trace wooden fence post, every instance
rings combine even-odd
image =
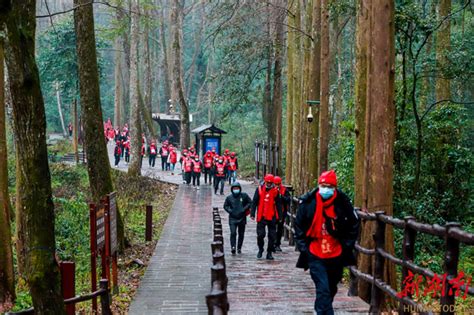
[[[146,221],[145,240],[146,242],[152,241],[152,229],[153,209],[152,205],[147,205],[146,208]]]
[[[110,307],[110,298],[108,286],[108,280],[106,279],[101,279],[100,282],[99,286],[101,287],[99,288],[107,291],[105,293],[101,295],[100,302],[101,302],[102,314],[105,315],[111,315],[112,313]]]
[[[443,269],[448,279],[450,276],[454,278],[458,276],[457,269],[459,257],[459,240],[449,237],[449,231],[451,228],[460,227],[461,225],[456,222],[448,222],[445,226],[446,230],[445,233],[445,237],[446,251],[445,253]],[[449,283],[449,279],[444,287],[444,291],[441,298],[441,314],[444,315],[451,314],[455,314],[455,296],[453,286]],[[451,290],[451,294],[449,293]]]
[[[61,279],[63,298],[67,299],[75,297],[75,263],[70,261],[61,261],[60,264]],[[66,313],[69,315],[75,315],[75,304],[70,304],[66,306]]]
[[[379,280],[383,281],[384,266],[385,260],[383,256],[378,252],[378,249],[385,250],[385,223],[380,219],[380,215],[382,215],[386,212],[382,211],[375,212],[377,217],[376,224],[376,230],[374,235],[373,235],[375,243],[375,259],[373,275],[374,279],[374,283],[372,285],[371,296],[371,300],[369,312],[371,314],[378,314],[381,312],[381,308],[383,300],[383,291],[375,285],[375,281]]]
[[[415,248],[416,230],[412,229],[409,225],[409,221],[416,219],[412,216],[406,216],[404,219],[405,223],[404,236],[402,243],[402,249],[403,261],[408,261],[413,262],[415,255]],[[404,304],[400,302],[399,309],[399,315],[409,315],[411,309]],[[404,281],[408,275],[408,268],[403,265],[402,269],[401,290],[403,290],[405,286]],[[407,295],[411,300],[412,296],[411,293],[408,292]]]

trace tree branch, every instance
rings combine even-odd
[[[421,115],[420,121],[422,121],[429,112],[438,104],[446,102],[454,103],[455,104],[470,105],[474,104],[474,102],[462,102],[456,101],[449,99],[443,99],[445,100],[440,100],[433,103],[428,107],[422,116]]]

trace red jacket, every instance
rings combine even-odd
[[[233,157],[229,157],[227,160],[228,164],[228,167],[230,171],[234,171],[237,170],[237,157],[231,158]]]
[[[226,167],[225,162],[221,163],[219,163],[217,162],[215,166],[216,167],[215,174],[216,177],[225,177],[225,171]]]
[[[187,173],[192,172],[193,162],[189,157],[185,157],[183,163],[185,173]]]
[[[213,159],[212,154],[206,154],[204,157],[204,168],[208,169],[212,167],[213,161]]]
[[[275,216],[278,221],[279,218],[275,200],[278,194],[279,193],[277,189],[273,188],[267,191],[264,184],[258,187],[259,199],[257,213],[257,222],[259,222],[263,219],[268,220],[272,220]]]
[[[202,162],[200,161],[194,161],[193,164],[193,172],[196,173],[201,173],[202,166]]]
[[[170,150],[170,157],[169,155],[170,163],[174,164],[177,163],[177,155],[176,151],[172,150],[171,152]]]
[[[157,153],[157,149],[155,144],[151,144],[153,145],[150,145],[150,155],[156,155]]]

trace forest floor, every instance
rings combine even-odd
[[[113,302],[112,309],[114,314],[122,314],[126,313],[157,242],[176,194],[177,186],[143,176],[131,181],[124,172],[113,170],[112,174],[117,197],[118,208],[123,217],[126,237],[128,245],[118,257],[119,281],[119,293],[113,296]],[[55,226],[57,253],[60,260],[67,261],[74,261],[76,265],[76,295],[82,295],[91,292],[90,274],[89,207],[90,193],[87,170],[84,165],[69,165],[58,163],[50,163],[53,193],[53,198],[55,205]],[[17,299],[13,311],[24,309],[31,307],[32,303],[25,281],[17,274],[18,283],[17,288]],[[153,241],[145,242],[145,205],[153,205]],[[91,301],[77,304],[75,313],[82,314],[91,314]],[[14,181],[10,180],[12,190],[14,190]],[[13,234],[15,228],[13,224]]]

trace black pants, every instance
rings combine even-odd
[[[220,194],[222,195],[224,193],[224,189],[225,177],[221,177],[215,176],[214,179],[214,190],[217,195],[218,188],[220,183]]]
[[[150,153],[149,158],[149,166],[150,166],[154,167],[155,165],[156,155],[151,155]]]
[[[274,248],[274,244],[276,236],[276,221],[275,219],[271,220],[266,220],[262,218],[260,222],[257,223],[256,232],[257,230],[257,244],[259,248],[259,252],[264,250],[264,239],[266,234],[266,230],[265,227],[267,227],[268,231],[268,240],[267,253],[272,252]]]
[[[123,159],[125,152],[125,150],[123,144],[121,147],[121,156]]]
[[[190,172],[186,172],[185,171],[184,176],[186,183],[187,184],[189,185],[191,181],[192,175],[192,173]]]
[[[162,171],[168,170],[167,169],[167,156],[161,156],[161,165]]]
[[[120,155],[117,154],[113,156],[115,156],[115,164],[113,165],[117,166],[119,164],[120,160]]]
[[[283,236],[284,232],[284,224],[286,216],[286,211],[283,215],[283,219],[279,222],[277,222],[277,228],[276,235],[275,246],[280,246],[281,244],[281,240]]]
[[[343,265],[341,260],[341,256],[335,258],[325,259],[320,259],[309,253],[309,267],[311,276],[316,288],[316,298],[314,308],[318,315],[333,315],[334,313],[332,305],[334,297],[337,292],[337,286],[342,278],[343,270]]]
[[[129,153],[125,153],[125,160],[128,164],[130,161],[130,154]]]
[[[231,248],[235,248],[236,247],[236,243],[237,231],[238,233],[238,243],[237,248],[241,250],[243,243],[246,224],[245,219],[241,221],[243,222],[233,224],[229,222],[230,230],[230,238]]]
[[[209,183],[211,183],[211,173],[210,169],[204,168],[203,173],[204,171],[204,176],[205,184],[207,184],[208,178],[209,176]]]
[[[200,179],[201,173],[197,173],[193,172],[192,174],[192,178],[193,186],[195,186],[197,182],[197,187],[198,186],[200,186]]]

